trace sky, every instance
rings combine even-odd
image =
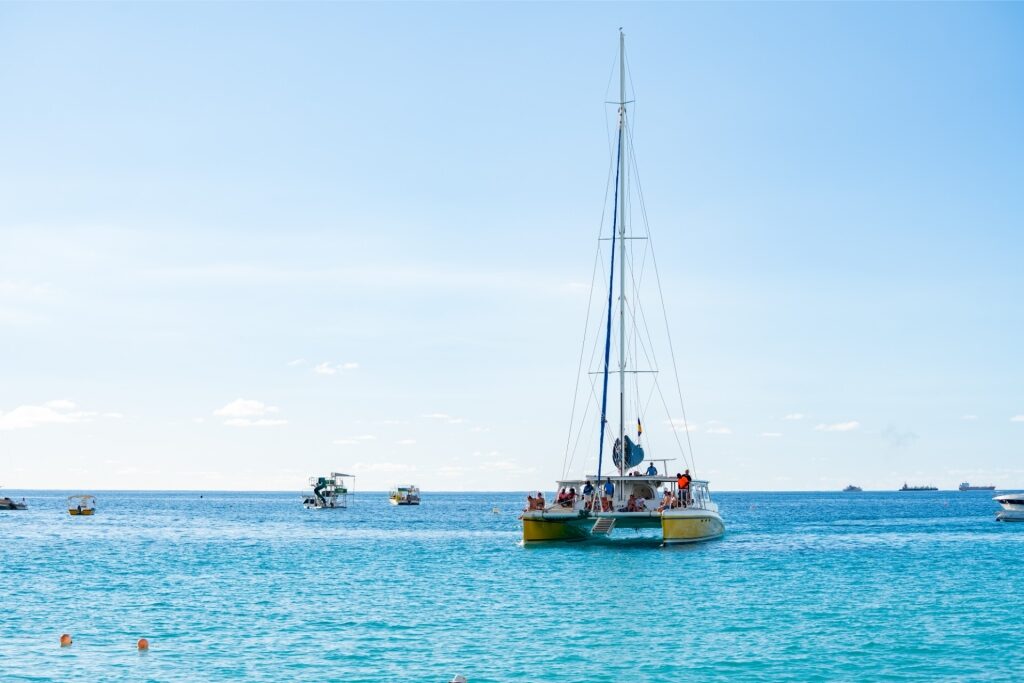
[[[548,490],[562,473],[598,233],[602,230],[614,119],[612,75],[620,25],[626,33],[634,146],[686,407],[696,470],[716,490],[832,490],[850,484],[893,490],[905,482],[953,488],[961,481],[1024,488],[1024,368],[1021,361],[1024,236],[1024,6],[1016,3],[627,3],[324,3],[8,3],[0,4],[0,482],[6,488],[300,490],[314,473],[354,472],[358,491],[411,481],[426,490]],[[673,457],[679,414],[646,418],[645,440],[652,457]],[[570,475],[595,470],[594,448],[576,456]]]

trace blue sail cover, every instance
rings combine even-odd
[[[616,467],[623,469],[627,469],[635,467],[641,464],[644,459],[644,453],[643,448],[636,444],[627,435],[624,437],[626,446],[626,456],[625,465],[621,464],[622,457],[621,456],[621,441],[617,439],[613,448],[613,461]]]

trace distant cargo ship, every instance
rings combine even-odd
[[[862,492],[862,488],[858,486],[854,485],[851,484],[844,488],[842,492]]]
[[[904,492],[909,491],[938,491],[937,487],[929,486],[909,486],[905,483],[899,490]]]
[[[995,490],[995,485],[971,486],[968,482],[964,482],[959,485],[959,491],[981,491],[979,490],[990,491]]]

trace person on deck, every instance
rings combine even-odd
[[[690,501],[690,483],[692,479],[687,468],[683,474],[677,475],[677,485],[679,492],[679,499],[684,507],[688,505]]]
[[[535,500],[536,509],[540,510],[544,510],[546,507],[546,502],[542,492],[539,491]]]
[[[646,476],[656,476],[658,473],[657,469],[652,462],[650,463],[646,471]]]
[[[602,498],[602,510],[607,511],[611,510],[614,491],[614,484],[611,482],[610,477],[607,477],[603,487],[604,496]]]
[[[628,512],[636,512],[636,499],[635,495],[631,493],[627,502],[627,504],[623,511]]]
[[[635,503],[634,507],[636,512],[642,512],[647,510],[646,505],[646,500],[642,497],[638,497],[635,499]]]

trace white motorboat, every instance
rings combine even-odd
[[[993,499],[1001,505],[1002,509],[996,513],[996,521],[1024,521],[1024,493],[1013,493],[996,496]]]
[[[310,485],[313,489],[312,495],[308,495],[303,498],[303,506],[308,509],[322,509],[347,508],[349,489],[346,479],[351,479],[354,488],[354,475],[333,472],[328,476],[310,478]]]
[[[8,497],[0,497],[0,510],[27,510],[27,504],[24,498],[20,501],[16,501]]]

